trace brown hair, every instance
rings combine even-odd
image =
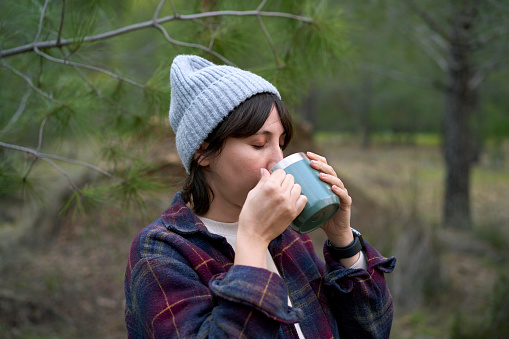
[[[221,153],[227,138],[232,137],[241,138],[248,137],[255,134],[262,127],[269,115],[273,107],[275,107],[281,120],[285,133],[283,149],[287,146],[291,139],[293,134],[293,129],[291,117],[284,103],[276,95],[269,93],[261,93],[253,96],[246,100],[234,109],[208,136],[205,140],[208,144],[207,148],[197,157],[193,158],[190,165],[189,175],[185,181],[181,195],[183,199],[186,203],[192,203],[194,212],[198,215],[203,215],[209,210],[210,204],[214,197],[213,193],[205,178],[203,166],[200,166],[200,162],[204,159],[210,156],[215,156]]]

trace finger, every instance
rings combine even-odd
[[[291,195],[292,201],[297,201],[302,192],[302,189],[300,185],[298,184],[294,184],[291,190]]]
[[[270,180],[272,180],[280,185],[281,185],[286,176],[286,172],[282,169],[277,169],[277,170],[271,173],[270,176]]]
[[[339,186],[334,185],[331,187],[333,192],[339,197],[340,201],[340,207],[341,209],[345,209],[349,208],[352,204],[352,199],[349,195],[347,189],[339,187]]]
[[[334,176],[338,176],[337,175],[335,171],[332,166],[331,166],[326,163],[316,160],[311,160],[310,165],[311,163],[311,167],[321,172],[329,174]]]
[[[300,195],[298,199],[297,198],[296,207],[297,213],[300,214],[304,208],[307,202],[307,197],[304,195]]]
[[[327,160],[326,158],[315,153],[311,152],[308,151],[306,154],[310,160],[316,160],[324,163],[327,164]]]
[[[294,180],[294,176],[290,174],[287,174],[284,179],[281,185],[281,187],[285,190],[290,191],[294,185],[295,181]]]
[[[319,176],[321,180],[327,183],[331,186],[335,185],[341,187],[339,188],[345,189],[345,186],[341,179],[334,175],[327,174],[322,172],[322,173],[319,174]]]

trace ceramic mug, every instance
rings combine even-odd
[[[296,181],[302,188],[302,194],[307,197],[307,202],[303,210],[291,224],[291,227],[296,231],[302,234],[308,233],[320,227],[330,219],[336,213],[339,208],[340,204],[338,196],[332,192],[331,186],[319,179],[319,172],[311,167],[310,161],[304,153],[298,152],[286,157],[271,168],[272,172],[278,169],[282,169],[288,174],[292,174]]]

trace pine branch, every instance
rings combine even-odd
[[[5,50],[0,51],[0,58],[3,58],[32,51],[36,49],[45,49],[70,45],[77,42],[81,42],[85,43],[99,41],[107,39],[135,31],[153,27],[168,22],[176,20],[194,20],[202,18],[224,16],[250,16],[277,17],[291,19],[311,24],[314,22],[310,18],[282,12],[265,12],[257,10],[243,11],[226,11],[216,11],[185,15],[181,15],[175,12],[173,15],[160,18],[156,20],[151,20],[127,26],[107,32],[91,36],[87,36],[83,38],[75,38],[37,42]]]
[[[48,161],[48,159],[52,159],[74,164],[82,166],[90,169],[102,174],[107,177],[121,183],[125,184],[126,181],[115,176],[95,166],[81,161],[55,155],[48,154],[44,153],[40,153],[39,151],[29,148],[11,144],[0,142],[0,146],[6,148],[18,151],[29,153],[33,155],[37,158],[43,160]]]

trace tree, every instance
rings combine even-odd
[[[480,88],[489,73],[502,65],[507,65],[507,37],[509,30],[507,23],[509,8],[500,1],[460,0],[452,0],[447,2],[431,3],[426,6],[419,6],[412,1],[406,3],[427,27],[426,33],[415,35],[423,45],[426,52],[445,74],[445,81],[442,88],[444,95],[444,156],[446,167],[444,206],[444,225],[455,228],[470,228],[472,224],[470,201],[470,185],[471,169],[474,159],[478,158],[480,134],[475,128],[476,118],[482,115],[479,104]]]
[[[169,105],[169,66],[174,56],[181,53],[199,54],[214,62],[234,65],[251,70],[265,77],[279,88],[286,101],[295,102],[306,89],[307,78],[324,71],[333,72],[343,54],[342,23],[337,11],[329,11],[329,1],[244,1],[184,0],[119,2],[93,1],[11,1],[0,4],[1,20],[0,81],[2,88],[0,127],[0,199],[7,201],[43,196],[45,163],[65,178],[72,194],[64,209],[84,212],[88,207],[124,201],[123,207],[144,205],[143,193],[160,188],[160,182],[151,175],[150,142],[162,124],[170,134],[167,116]],[[85,168],[89,174],[85,181],[79,182],[65,164]]]
[[[493,0],[486,1],[472,0],[382,2],[377,0],[361,5],[354,2],[346,3],[353,19],[362,29],[353,30],[359,45],[357,59],[358,69],[372,77],[374,86],[371,106],[388,117],[391,113],[387,108],[395,109],[394,105],[376,103],[385,92],[390,91],[391,102],[405,108],[405,112],[390,122],[391,128],[397,127],[399,123],[407,129],[412,127],[402,118],[410,116],[414,123],[425,116],[440,121],[443,143],[443,154],[446,170],[444,185],[443,222],[446,227],[469,229],[472,224],[470,193],[471,170],[482,149],[483,137],[495,131],[499,136],[508,129],[500,126],[492,126],[494,121],[501,123],[508,120],[506,105],[502,102],[494,104],[492,98],[490,102],[485,98],[494,94],[493,88],[489,93],[489,78],[496,71],[507,71],[509,65],[507,44],[509,8],[503,1]],[[442,107],[438,109],[434,98],[438,92],[442,97]],[[394,80],[402,85],[397,87],[386,79]],[[369,115],[363,125],[375,119]],[[383,77],[383,85],[376,84]],[[366,75],[358,75],[359,80]]]

